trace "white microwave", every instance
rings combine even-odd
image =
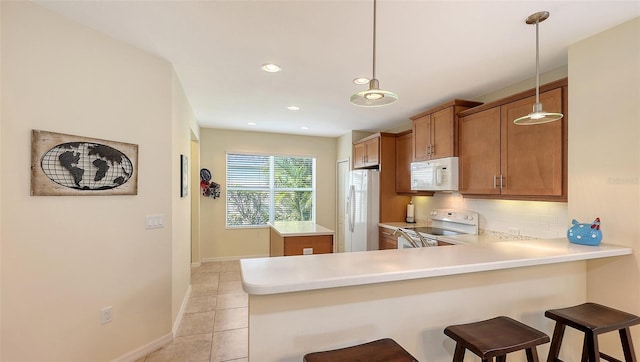
[[[422,191],[458,191],[458,157],[450,157],[427,161],[411,162],[411,190]]]

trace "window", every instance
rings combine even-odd
[[[265,155],[235,154],[227,153],[227,178],[226,223],[227,227],[265,226],[267,222],[282,221],[315,221],[315,158]]]

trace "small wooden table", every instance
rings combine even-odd
[[[333,245],[334,231],[309,221],[279,221],[272,224],[270,230],[270,256],[283,256],[333,253]]]

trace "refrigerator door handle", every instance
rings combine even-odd
[[[348,209],[349,223],[349,228],[350,232],[354,232],[355,214],[355,187],[354,185],[350,185],[348,200],[348,206],[347,204]]]

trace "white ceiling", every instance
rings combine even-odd
[[[552,14],[540,27],[540,51],[541,73],[567,65],[567,50],[569,45],[640,15],[640,1],[419,1],[379,0],[377,19],[377,75],[381,89],[395,91],[400,99],[393,104],[378,108],[363,108],[349,104],[351,94],[368,88],[351,83],[354,77],[372,77],[372,0],[344,1],[257,1],[35,1],[49,9],[165,59],[173,64],[200,125],[208,127],[337,137],[352,130],[381,131],[406,123],[409,117],[437,104],[454,98],[472,99],[535,76],[535,26],[525,24],[524,19],[536,11],[547,10]],[[284,69],[279,74],[260,71],[260,64],[275,62]],[[289,104],[301,107],[299,111],[287,111]]]

